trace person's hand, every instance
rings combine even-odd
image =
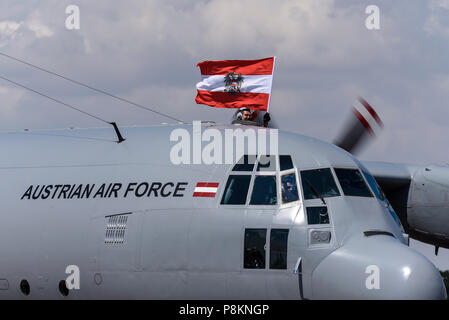
[[[269,113],[268,112],[266,113],[265,114],[263,118],[264,122],[269,122],[271,119]]]
[[[269,114],[270,113],[266,112],[263,118],[263,126],[266,127],[267,127],[268,123],[270,120],[271,119]]]

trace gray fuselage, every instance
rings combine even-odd
[[[170,141],[170,133],[177,128],[182,128],[193,134],[191,125],[121,128],[126,141],[115,143],[111,129],[62,130],[0,133],[0,144],[5,153],[0,162],[2,208],[0,230],[0,298],[7,299],[299,299],[444,299],[444,286],[437,270],[427,259],[407,246],[400,227],[381,200],[374,195],[369,197],[346,196],[333,169],[360,169],[360,163],[348,153],[330,144],[297,134],[279,131],[279,154],[291,156],[294,167],[281,172],[278,157],[273,172],[257,172],[256,167],[248,172],[232,172],[234,164],[173,164],[169,156],[174,143]],[[340,196],[305,199],[300,171],[328,168],[332,171]],[[229,175],[250,175],[247,199],[244,204],[221,204]],[[256,177],[262,175],[272,175],[276,182],[276,204],[252,205],[250,200]],[[254,230],[266,236],[261,265],[245,268],[248,242],[244,239]],[[65,298],[57,287],[61,280],[67,280],[66,267],[72,265],[80,268],[80,288],[71,290]],[[296,178],[300,198],[283,204],[282,177],[288,173]],[[310,223],[307,211],[309,207],[327,207],[328,219],[325,223]],[[285,251],[270,246],[273,241],[274,230],[284,230],[288,235]],[[199,183],[214,183],[218,185],[214,196],[193,196]],[[380,280],[374,288],[367,285],[372,265],[377,267]],[[272,268],[275,255],[285,253],[286,266]],[[30,292],[26,297],[19,287],[22,280],[29,282]],[[238,126],[208,125],[221,132]]]

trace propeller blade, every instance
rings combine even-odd
[[[334,144],[347,151],[353,154],[360,150],[361,146],[367,142],[369,138],[374,138],[379,131],[383,128],[383,124],[379,116],[369,103],[359,96],[357,105],[352,110],[352,115],[345,127],[346,128],[339,137],[334,142]]]

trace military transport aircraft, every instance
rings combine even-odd
[[[442,183],[433,175],[442,172],[440,168],[417,169],[418,175],[408,167],[359,162],[352,154],[332,144],[291,132],[278,131],[278,153],[255,156],[249,152],[229,164],[182,163],[174,164],[171,158],[173,143],[170,138],[175,129],[195,138],[199,129],[190,123],[142,127],[121,128],[122,139],[115,141],[112,128],[9,132],[0,134],[0,142],[4,155],[0,160],[0,184],[3,209],[0,231],[0,298],[5,299],[375,299],[446,299],[445,288],[438,270],[421,254],[407,246],[408,241],[400,221],[376,182],[373,173],[388,194],[399,195],[390,199],[393,205],[404,205],[400,188],[411,186],[411,195],[406,199],[408,230],[424,230],[433,223],[416,218],[422,209],[432,216],[440,202],[428,207],[431,200],[439,200],[439,193],[431,196],[422,184],[440,187]],[[269,136],[274,129],[239,124],[219,124],[204,122],[199,125],[200,131],[210,130],[223,136],[231,129],[239,139],[247,129],[262,130]],[[69,265],[79,267],[80,287],[68,291],[66,269]]]
[[[0,186],[3,208],[0,229],[0,299],[400,299],[446,299],[446,291],[438,270],[428,259],[408,246],[408,236],[424,240],[437,246],[449,246],[449,222],[447,217],[449,180],[448,168],[432,166],[424,167],[359,161],[352,153],[380,119],[368,103],[361,98],[362,108],[346,133],[333,144],[302,135],[259,125],[268,121],[233,121],[231,125],[208,122],[181,123],[142,127],[119,127],[75,107],[1,76],[4,80],[112,125],[116,133],[110,128],[39,131],[35,130],[0,133],[0,145],[5,154],[0,160]],[[257,144],[257,154],[252,143],[243,143],[244,151],[234,155],[234,145],[229,156],[229,144],[212,137],[231,137],[231,143],[247,140],[252,129],[260,137],[270,137],[268,145]],[[145,107],[0,52],[1,55],[139,107]],[[225,161],[215,161],[217,155],[225,155]]]

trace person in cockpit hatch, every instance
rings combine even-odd
[[[251,111],[248,107],[242,107],[236,112],[235,116],[234,116],[236,120],[251,121],[257,121],[258,115],[258,110],[253,113]],[[263,123],[260,123],[260,119],[258,125],[261,126],[267,127],[268,126],[268,122],[271,120],[270,116],[268,112],[267,111],[264,115],[263,119]]]

